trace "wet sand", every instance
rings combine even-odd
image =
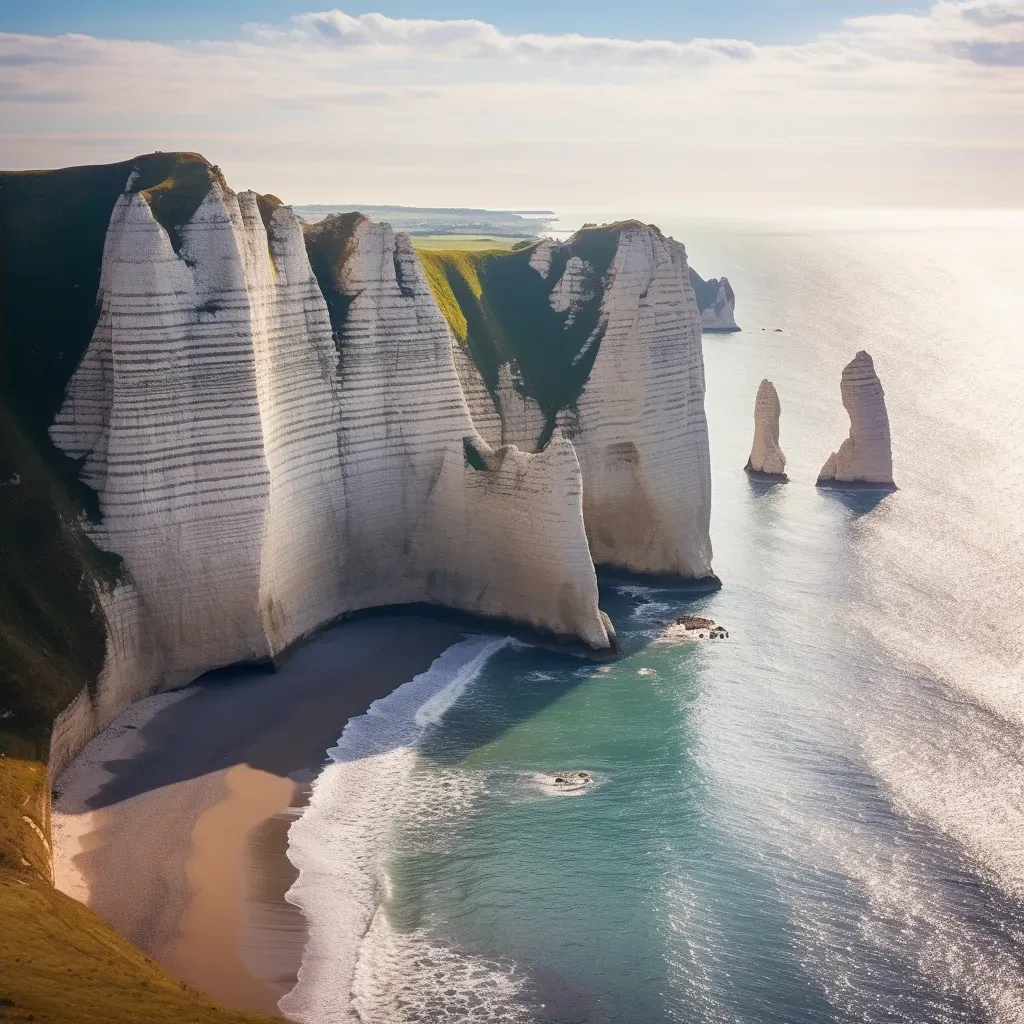
[[[84,901],[129,939],[180,977],[232,1007],[277,1013],[277,1000],[293,986],[306,935],[301,913],[283,898],[296,874],[286,855],[288,827],[305,802],[309,785],[348,720],[418,673],[466,632],[465,626],[408,614],[357,619],[330,629],[290,655],[276,674],[255,669],[209,677],[184,691],[141,701],[92,742],[58,780],[53,822],[57,886]]]

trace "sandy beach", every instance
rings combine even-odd
[[[180,977],[229,1006],[278,1014],[277,1000],[293,986],[306,934],[300,912],[283,899],[296,874],[286,855],[288,827],[306,801],[309,786],[348,719],[418,673],[467,631],[464,627],[435,618],[401,614],[360,618],[334,627],[293,652],[276,672],[253,670],[229,672],[180,691],[139,701],[88,746],[57,782],[53,822],[55,874],[58,887],[88,904],[127,938]]]

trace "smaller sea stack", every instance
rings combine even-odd
[[[741,331],[735,320],[735,294],[728,278],[703,280],[692,268],[688,272],[701,315],[703,331],[709,333],[732,333]]]
[[[755,401],[754,418],[754,437],[750,455],[744,470],[754,478],[779,482],[788,480],[785,470],[786,459],[779,444],[781,406],[776,389],[771,381],[763,379],[759,386]]]
[[[872,358],[866,351],[860,351],[842,372],[841,391],[843,404],[849,414],[851,425],[849,435],[838,451],[831,454],[818,476],[817,486],[876,489],[894,489],[890,432],[883,388],[874,369]]]

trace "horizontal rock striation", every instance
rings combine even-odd
[[[648,226],[631,223],[621,229],[601,301],[601,335],[587,342],[598,347],[593,367],[576,404],[576,422],[570,428],[584,477],[584,516],[594,562],[642,573],[671,574],[697,579],[712,576],[712,551],[709,534],[711,497],[709,442],[704,406],[705,383],[701,339],[701,323],[690,284],[684,246]]]
[[[735,294],[728,278],[704,280],[691,268],[689,274],[701,314],[703,330],[709,333],[733,333],[741,330],[735,320]]]
[[[787,480],[785,471],[786,459],[779,445],[781,405],[775,387],[771,381],[764,379],[759,386],[755,401],[754,421],[755,425],[752,447],[745,469],[751,476],[779,480]]]
[[[49,431],[54,444],[79,462],[82,480],[96,491],[101,517],[89,530],[98,545],[122,560],[117,583],[102,592],[107,658],[97,685],[82,692],[55,725],[52,755],[57,765],[134,698],[185,683],[217,665],[274,658],[295,641],[338,616],[372,606],[428,602],[520,622],[606,650],[614,638],[599,606],[595,562],[645,573],[711,578],[710,477],[699,311],[683,246],[638,221],[582,230],[564,243],[546,241],[507,253],[416,254],[407,237],[357,214],[333,215],[304,231],[290,209],[273,197],[231,192],[217,170],[193,155],[166,180],[133,171],[111,214],[103,250],[97,324]]]
[[[324,221],[305,238],[290,208],[252,193],[234,194],[211,172],[205,193],[184,222],[165,227],[152,195],[126,190],[112,212],[102,259],[99,323],[50,432],[55,444],[81,462],[83,478],[97,491],[103,523],[94,530],[97,543],[123,558],[123,572],[109,599],[107,661],[96,690],[76,700],[55,727],[52,756],[57,764],[123,707],[143,694],[181,685],[213,666],[274,657],[295,640],[337,616],[368,606],[428,601],[520,621],[603,648],[610,646],[583,524],[579,466],[571,446],[562,439],[538,454],[493,448],[475,428],[456,371],[450,336],[407,237],[363,218]],[[471,466],[466,445],[480,455],[481,466]]]
[[[874,369],[872,358],[866,351],[859,351],[851,362],[844,367],[841,379],[842,402],[850,417],[850,433],[837,452],[831,454],[819,474],[817,482],[819,486],[894,488],[890,432],[883,388]]]

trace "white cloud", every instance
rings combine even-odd
[[[746,41],[701,39],[688,42],[649,40],[639,41],[593,37],[574,34],[556,36],[533,34],[507,35],[486,22],[475,20],[453,20],[397,19],[374,13],[354,17],[339,10],[303,14],[293,18],[290,29],[264,25],[245,26],[252,37],[271,44],[285,42],[354,50],[383,59],[478,60],[565,61],[576,63],[613,62],[626,65],[671,64],[704,64],[716,60],[744,60],[757,56],[757,47]]]
[[[742,40],[638,41],[567,35],[510,35],[482,21],[403,19],[329,11],[299,15],[283,26],[250,25],[240,41],[166,44],[71,35],[52,37],[0,34],[0,112],[6,165],[26,166],[120,158],[147,148],[199,148],[223,166],[240,188],[251,184],[295,200],[352,199],[437,203],[630,205],[632,193],[646,204],[747,201],[1010,203],[1022,205],[1024,110],[1024,2],[939,1],[923,13],[849,19],[838,30],[799,46],[759,46]]]
[[[1007,65],[1007,60],[992,60],[992,54],[1019,52],[1024,45],[1024,6],[1018,2],[991,2],[987,0],[970,0],[963,2],[939,1],[925,15],[901,15],[875,16],[851,19],[847,23],[849,38],[856,44],[892,59],[912,59],[942,62],[949,59],[985,66]]]

